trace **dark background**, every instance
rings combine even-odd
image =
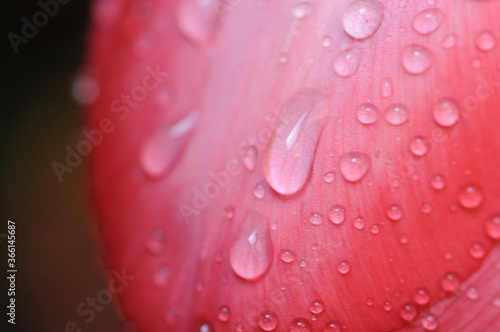
[[[88,324],[75,311],[78,305],[89,297],[95,297],[99,291],[107,286],[99,261],[94,229],[95,225],[90,215],[85,183],[85,167],[83,163],[70,174],[65,174],[63,182],[59,182],[51,166],[54,160],[64,163],[66,145],[75,143],[83,115],[71,93],[71,85],[84,57],[90,1],[70,0],[67,4],[59,5],[59,12],[47,22],[28,43],[19,45],[19,53],[15,53],[7,37],[8,31],[21,35],[22,17],[26,17],[30,22],[35,13],[42,10],[37,1],[14,0],[4,1],[0,14],[1,34],[0,133],[0,241],[1,263],[0,304],[1,308],[0,331],[64,331],[67,321],[75,321],[83,331],[118,331],[120,323],[114,304],[108,305]],[[6,281],[7,244],[1,233],[7,234],[7,219],[16,221],[16,324],[14,328],[7,321],[6,309],[8,285]]]

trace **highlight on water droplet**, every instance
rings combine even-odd
[[[243,160],[243,164],[247,170],[251,172],[255,170],[257,159],[257,151],[256,147],[252,145],[244,149],[242,159]]]
[[[476,40],[476,47],[480,50],[486,52],[490,51],[494,49],[496,45],[496,39],[492,32],[488,31],[489,30],[484,30],[477,35]]]
[[[319,212],[315,211],[311,213],[309,219],[310,223],[317,226],[322,224],[324,219],[323,220],[323,215]]]
[[[429,140],[426,137],[422,136],[417,136],[411,141],[410,146],[410,151],[413,155],[418,156],[423,156],[427,154],[429,150],[430,146]]]
[[[298,19],[300,19],[310,15],[313,12],[314,8],[312,3],[306,2],[300,2],[295,5],[292,10],[292,16]]]
[[[354,47],[345,50],[336,55],[333,61],[333,67],[336,74],[341,77],[350,77],[356,73],[360,63],[361,59],[361,53],[358,47]]]
[[[439,325],[438,320],[436,316],[432,314],[427,314],[422,318],[421,323],[423,328],[427,331],[434,331],[438,329]]]
[[[310,312],[314,314],[319,314],[323,312],[324,310],[324,303],[320,300],[316,300],[312,302],[311,301],[310,308]]]
[[[261,329],[265,331],[271,331],[275,329],[278,325],[278,318],[276,314],[274,312],[270,311],[262,311],[260,315],[258,320],[258,324]]]
[[[394,205],[389,206],[386,211],[387,216],[390,220],[397,221],[401,219],[403,214],[402,210],[400,206],[396,204],[392,204]]]
[[[443,14],[441,10],[437,8],[431,8],[422,11],[416,15],[413,19],[412,24],[413,29],[418,33],[424,35],[430,34],[438,29],[442,22]]]
[[[288,249],[285,249],[281,251],[280,256],[281,260],[286,263],[290,263],[294,261],[295,259],[295,255],[292,251]]]
[[[223,322],[227,322],[230,320],[231,314],[230,308],[226,306],[222,306],[219,310],[217,314],[217,317],[219,321]]]
[[[407,46],[403,49],[401,58],[403,67],[409,74],[416,75],[422,74],[427,71],[430,67],[433,61],[433,57],[431,51],[425,47],[417,44],[412,44]]]
[[[152,134],[141,148],[139,156],[139,162],[142,170],[149,176],[155,178],[163,175],[172,168],[172,167],[180,158],[181,154],[185,148],[191,137],[192,130],[196,124],[199,118],[199,111],[193,110],[180,120],[173,124],[168,124],[161,127]]]
[[[342,20],[343,26],[347,34],[356,39],[364,39],[368,38],[374,34],[382,23],[384,16],[384,7],[379,1],[373,0],[359,0],[353,2],[345,9]]]
[[[290,324],[288,331],[291,332],[310,332],[311,330],[311,325],[307,319],[301,318],[295,318]]]
[[[485,227],[486,232],[489,237],[494,240],[496,240],[500,239],[500,215],[495,215],[487,220]]]
[[[407,121],[409,117],[409,112],[407,106],[403,104],[399,103],[395,104],[393,104],[388,107],[385,112],[385,118],[388,123],[392,125],[397,126],[401,125]]]
[[[272,259],[272,246],[269,232],[268,223],[264,216],[252,211],[250,211],[247,215],[230,249],[229,255],[230,259],[230,264],[234,272],[240,277],[247,280],[254,280],[263,276],[270,267]]]
[[[471,209],[479,207],[482,203],[484,198],[483,190],[479,185],[475,184],[466,184],[459,189],[458,200],[461,206],[467,209]]]
[[[455,99],[448,97],[444,97],[439,100],[434,104],[433,109],[433,117],[436,123],[444,127],[450,127],[454,125],[458,122],[460,115],[460,111],[459,106]]]
[[[400,315],[402,319],[409,322],[414,320],[416,317],[418,313],[418,311],[417,306],[413,303],[407,303],[402,306],[400,311]]]
[[[445,274],[441,280],[441,287],[444,291],[452,293],[458,290],[460,283],[458,276],[454,273],[452,272],[448,272],[450,273]]]
[[[371,164],[370,159],[367,154],[360,152],[348,152],[341,155],[339,163],[339,167],[343,178],[348,182],[356,182],[361,180],[365,176],[369,169]]]
[[[350,264],[348,260],[344,260],[340,261],[337,267],[338,272],[343,275],[345,275],[349,273],[351,268]]]
[[[357,109],[356,115],[359,122],[363,124],[368,125],[373,124],[378,121],[379,117],[379,112],[378,108],[374,105],[370,103],[364,103],[360,105],[359,105]]]
[[[329,117],[328,101],[325,96],[316,90],[309,89],[295,94],[283,107],[282,120],[273,133],[268,143],[264,154],[263,165],[266,179],[270,186],[277,192],[284,195],[291,195],[303,188],[310,178],[314,158],[322,131]]]
[[[436,175],[432,176],[430,183],[432,188],[436,190],[441,190],[445,188],[446,186],[446,180],[444,176],[440,174],[434,174]]]
[[[381,96],[385,98],[391,97],[393,94],[393,86],[392,79],[390,78],[386,78],[381,81]]]

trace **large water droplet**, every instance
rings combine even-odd
[[[219,310],[217,314],[217,318],[222,322],[227,322],[230,320],[231,314],[230,308],[226,306],[222,306]]]
[[[438,329],[439,325],[438,320],[436,316],[432,314],[426,314],[422,319],[421,324],[422,322],[422,327],[427,331],[434,331]]]
[[[406,321],[413,321],[416,317],[418,313],[418,311],[417,306],[413,303],[406,303],[408,304],[404,304],[401,308],[400,314],[402,319],[403,319]]]
[[[334,59],[333,64],[334,70],[337,75],[341,77],[347,77],[351,76],[355,74],[359,66],[361,58],[361,54],[359,49],[355,47],[344,50],[336,55]]]
[[[476,38],[476,45],[479,50],[486,52],[490,51],[494,49],[496,45],[496,39],[494,35],[489,31],[482,31]]]
[[[350,272],[351,267],[349,261],[347,260],[344,260],[340,261],[338,266],[337,269],[342,275],[345,275]]]
[[[500,215],[496,215],[498,216],[494,216],[487,220],[485,228],[488,236],[493,239],[496,240],[500,239]]]
[[[224,19],[221,15],[225,14],[226,11],[218,10],[216,1],[212,0],[184,0],[178,2],[176,13],[176,18],[179,29],[187,39],[196,44],[204,45],[208,44],[213,37],[219,23],[219,19]]]
[[[308,320],[307,320],[303,318],[295,318],[291,323],[288,330],[290,332],[310,332],[311,330],[311,326]]]
[[[457,123],[459,119],[460,110],[458,104],[454,98],[446,97],[439,100],[434,104],[433,109],[433,117],[436,123],[444,127],[450,127]]]
[[[344,179],[349,182],[356,182],[360,180],[365,176],[368,171],[370,167],[370,158],[365,153],[359,152],[350,152],[342,155],[339,162],[340,171]]]
[[[345,210],[344,206],[340,205],[335,205],[330,209],[329,213],[329,217],[330,221],[334,224],[339,225],[343,223],[345,219]]]
[[[382,23],[384,16],[384,7],[380,2],[373,0],[360,0],[352,3],[347,7],[343,15],[343,19],[342,20],[345,31],[352,37],[356,39],[365,39],[373,35]]]
[[[393,95],[393,86],[392,79],[390,78],[386,78],[381,81],[381,92],[380,92],[382,97],[387,98]]]
[[[460,188],[458,196],[458,199],[461,206],[468,209],[472,209],[478,207],[483,202],[484,196],[483,192],[480,186],[473,184],[468,184]]]
[[[427,154],[429,150],[430,144],[427,138],[423,136],[417,136],[411,141],[410,146],[410,152],[416,156],[423,156]]]
[[[163,126],[154,132],[145,143],[141,149],[139,157],[139,162],[144,173],[151,177],[159,177],[168,171],[175,162],[179,160],[179,156],[187,144],[191,136],[192,129],[198,121],[199,115],[198,111],[193,110],[182,119],[176,123]]]
[[[246,169],[251,172],[255,170],[257,158],[257,150],[255,146],[249,146],[243,151],[243,155],[242,160],[243,158],[243,163]]]
[[[314,8],[312,4],[307,2],[300,2],[302,3],[297,3],[293,8],[292,12],[292,16],[299,19],[303,18],[309,15],[313,12]]]
[[[437,8],[427,9],[422,11],[415,16],[412,22],[412,26],[417,33],[424,35],[429,34],[437,30],[440,25],[442,24],[443,14],[441,10]]]
[[[453,292],[457,291],[460,283],[458,276],[455,273],[451,272],[445,275],[441,280],[441,286],[444,291],[449,292]]]
[[[254,212],[249,212],[237,236],[230,249],[230,263],[233,270],[239,277],[249,280],[254,280],[263,276],[270,267],[272,259],[272,246],[268,229],[267,220],[261,215]]]
[[[357,109],[357,118],[360,123],[368,125],[372,124],[378,121],[379,117],[379,112],[378,108],[374,105],[369,103],[362,103]]]
[[[283,107],[283,118],[267,144],[263,162],[265,176],[270,186],[280,194],[289,195],[298,192],[310,178],[313,161],[322,130],[328,119],[329,113],[327,99],[317,90],[305,90],[292,97]]]
[[[397,103],[399,104],[393,104],[391,105],[386,109],[385,116],[386,121],[390,124],[396,126],[402,125],[404,123],[408,120],[409,114],[407,106],[403,104]]]
[[[423,288],[419,288],[414,295],[414,301],[418,304],[422,306],[424,306],[428,304],[430,300],[430,296],[429,292],[425,289]]]
[[[415,75],[423,74],[425,72],[429,69],[431,65],[433,60],[432,53],[428,49],[423,46],[415,44],[406,46],[403,50],[401,58],[403,67],[408,73]]]
[[[258,320],[258,324],[261,329],[265,331],[271,331],[275,329],[277,327],[278,323],[278,318],[277,316],[274,312],[270,311],[263,311],[260,315]]]

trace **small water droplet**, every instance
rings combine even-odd
[[[151,254],[158,255],[162,253],[163,252],[165,243],[164,242],[164,230],[160,228],[157,228],[153,230],[151,238],[149,238],[146,244],[148,250]]]
[[[285,64],[288,62],[288,54],[284,53],[281,53],[279,57],[279,61],[280,63]]]
[[[214,10],[214,0],[206,0],[202,1],[198,0],[185,0],[178,3],[176,14],[176,20],[180,31],[187,39],[197,45],[205,45],[210,42],[217,29],[220,15],[224,14],[223,11],[218,10]]]
[[[426,314],[422,319],[421,324],[422,322],[422,327],[427,331],[434,331],[438,329],[439,325],[438,320],[436,316],[432,314]]]
[[[330,36],[325,36],[322,40],[322,44],[324,47],[328,47],[331,46],[332,42],[332,40]]]
[[[431,179],[430,183],[432,188],[436,190],[441,190],[445,188],[446,186],[446,180],[444,176],[440,174],[435,174]]]
[[[450,127],[457,123],[459,119],[459,115],[460,113],[458,104],[454,98],[446,97],[441,99],[434,105],[433,110],[433,117],[436,123],[444,127]]]
[[[424,35],[429,34],[437,30],[441,24],[443,18],[443,14],[441,10],[437,8],[433,8],[424,10],[419,13],[414,17],[412,22],[412,26],[417,33]]]
[[[374,300],[370,298],[368,298],[366,302],[366,305],[370,307],[374,305]]]
[[[230,249],[230,263],[233,270],[239,277],[249,280],[254,280],[263,276],[270,267],[272,259],[272,246],[268,230],[267,221],[264,217],[254,212],[250,212],[247,216],[237,236]]]
[[[404,47],[401,58],[403,67],[409,74],[416,75],[422,74],[427,71],[430,67],[432,63],[433,59],[432,53],[428,49],[423,46],[416,44],[412,44]]]
[[[472,68],[477,69],[481,68],[482,67],[482,63],[480,59],[476,57],[472,59],[471,64]]]
[[[403,104],[397,103],[399,104],[393,104],[389,106],[386,110],[385,114],[385,118],[388,123],[392,125],[397,126],[401,125],[407,121],[409,116],[409,112],[407,106]]]
[[[472,258],[476,259],[480,259],[484,257],[485,255],[485,250],[483,246],[479,243],[475,242],[469,249],[469,252]]]
[[[401,308],[400,314],[402,319],[406,321],[413,321],[416,317],[418,313],[418,311],[417,306],[413,303],[405,303]]]
[[[258,320],[258,324],[261,329],[265,331],[271,331],[275,329],[278,325],[278,318],[276,314],[274,312],[270,311],[263,311],[260,315]]]
[[[376,224],[375,224],[371,226],[370,231],[373,234],[379,234],[380,230],[379,226]]]
[[[303,318],[295,318],[291,323],[288,330],[290,332],[310,332],[311,330],[311,326],[308,320],[307,320]]]
[[[401,219],[403,214],[401,207],[398,205],[394,204],[394,205],[389,206],[386,211],[387,216],[390,220],[397,221]]]
[[[483,191],[481,187],[475,184],[467,184],[460,188],[458,196],[458,200],[461,206],[467,209],[471,209],[476,208],[482,204],[484,197]]]
[[[383,307],[386,312],[388,312],[392,310],[392,305],[389,301],[385,301]]]
[[[264,197],[265,193],[265,188],[263,183],[259,183],[254,187],[253,194],[257,199],[261,199]]]
[[[180,120],[173,124],[168,124],[161,127],[152,134],[141,148],[139,158],[139,162],[144,173],[151,177],[158,177],[164,174],[171,169],[174,163],[180,159],[179,156],[185,148],[190,139],[192,130],[198,121],[199,114],[195,109]]]
[[[421,212],[427,215],[431,213],[432,211],[432,205],[430,203],[426,202],[424,202],[421,207]]]
[[[378,121],[379,117],[379,112],[378,108],[374,105],[369,103],[362,103],[357,109],[357,113],[356,113],[358,121],[363,124],[369,125],[374,123]]]
[[[309,15],[313,12],[314,8],[312,4],[307,2],[303,2],[296,4],[293,8],[292,12],[292,16],[298,19],[304,18],[305,17]]]
[[[284,106],[283,119],[277,127],[267,145],[263,160],[265,177],[270,186],[280,194],[289,195],[298,192],[309,180],[317,145],[324,126],[329,116],[328,102],[324,95],[315,90],[306,90],[292,97]]]
[[[311,301],[310,308],[311,313],[315,314],[319,314],[323,312],[324,308],[324,305],[322,301],[320,300],[316,300],[312,302]]]
[[[328,172],[324,174],[323,179],[326,183],[330,183],[335,180],[335,173],[333,172]]]
[[[336,55],[333,61],[333,65],[335,73],[339,76],[344,78],[351,76],[355,74],[359,66],[361,58],[361,54],[359,49],[355,47],[344,50]]]
[[[337,268],[340,274],[345,275],[350,272],[351,267],[349,261],[347,260],[344,260],[340,261],[338,266]]]
[[[366,223],[365,219],[361,217],[357,217],[354,221],[354,227],[359,230],[363,230],[365,227]]]
[[[219,310],[217,316],[218,320],[222,322],[227,322],[229,321],[231,316],[231,312],[229,308],[226,306],[222,306]]]
[[[496,240],[500,239],[500,215],[496,215],[488,219],[485,227],[487,235],[491,238],[495,240]]]
[[[224,215],[228,220],[232,220],[234,216],[234,210],[233,206],[229,205],[227,206],[225,206],[223,210]]]
[[[401,244],[407,244],[409,241],[409,236],[406,234],[402,234],[400,235],[400,239],[399,239]]]
[[[299,264],[300,266],[304,268],[306,265],[307,267],[307,263],[303,260],[301,260]]]
[[[340,171],[344,179],[348,182],[356,182],[361,180],[365,176],[368,171],[370,167],[370,159],[367,154],[360,152],[349,152],[343,154],[340,158],[339,165]]]
[[[410,144],[410,152],[416,156],[423,156],[427,154],[429,150],[430,146],[430,144],[427,138],[423,136],[418,136],[414,138]]]
[[[342,22],[343,22],[343,26],[347,34],[356,39],[366,39],[373,35],[382,23],[384,16],[384,7],[379,1],[371,0],[360,0],[352,3],[348,6],[344,12]]]
[[[444,37],[444,39],[442,41],[442,47],[448,49],[454,47],[456,43],[456,36],[455,34],[451,34]]]
[[[237,325],[236,328],[236,332],[244,332],[244,328],[242,324],[241,323]]]
[[[479,294],[477,288],[473,287],[469,287],[466,292],[467,297],[471,300],[477,300],[479,298]]]
[[[165,287],[169,278],[171,274],[171,269],[165,265],[158,270],[154,276],[154,281],[157,286],[161,287]]]
[[[334,224],[339,225],[343,223],[345,219],[345,210],[344,206],[340,205],[334,205],[329,211],[329,217],[330,221]]]
[[[204,291],[205,283],[203,279],[198,279],[195,286],[196,291],[201,293],[202,292]]]
[[[452,272],[448,272],[441,280],[441,286],[444,291],[449,292],[453,292],[457,291],[460,283],[458,276],[454,273]]]
[[[341,332],[342,330],[341,326],[338,322],[332,321],[326,323],[322,331],[325,332]]]
[[[81,105],[88,105],[92,103],[96,100],[100,93],[100,89],[98,84],[96,80],[93,76],[88,73],[80,73],[74,81],[72,87],[72,94],[74,99]]]
[[[257,159],[257,150],[255,146],[249,146],[244,150],[243,155],[243,163],[246,169],[251,172],[255,170]]]
[[[381,81],[381,96],[385,98],[391,97],[393,94],[393,86],[392,79],[390,78],[386,78]]]
[[[280,254],[280,257],[283,262],[290,263],[294,261],[295,259],[295,255],[291,250],[287,249],[283,250],[282,250]]]
[[[321,225],[323,222],[323,218],[322,214],[316,211],[317,212],[313,212],[310,214],[309,221],[314,225]]]
[[[430,296],[429,292],[425,289],[424,288],[420,288],[415,292],[414,296],[414,300],[418,305],[423,306],[424,306],[428,304],[430,300]]]
[[[496,39],[492,32],[488,31],[481,31],[476,38],[476,45],[479,50],[486,52],[490,51],[494,49],[496,45]]]

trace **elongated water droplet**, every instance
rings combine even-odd
[[[488,219],[485,226],[487,235],[491,238],[495,240],[496,240],[500,239],[500,215],[496,215]]]
[[[231,316],[231,312],[228,306],[222,306],[219,310],[217,316],[218,320],[222,322],[227,322],[230,320]]]
[[[335,205],[330,209],[329,214],[329,218],[332,223],[336,225],[338,225],[342,224],[345,220],[345,210],[344,206],[340,205]]]
[[[436,123],[444,127],[450,127],[454,125],[458,122],[460,114],[459,106],[455,99],[448,97],[446,97],[439,100],[434,104],[433,111],[433,117]]]
[[[416,75],[422,74],[427,71],[430,67],[432,63],[433,59],[432,53],[428,49],[423,46],[415,44],[406,46],[403,50],[401,59],[403,67],[409,74]]]
[[[393,86],[392,79],[390,78],[386,78],[381,81],[381,96],[385,98],[391,97],[393,94]]]
[[[451,272],[445,275],[441,280],[441,286],[444,291],[449,292],[454,292],[458,289],[460,282],[458,277],[455,273]]]
[[[378,108],[374,105],[369,103],[362,103],[357,109],[357,118],[360,123],[368,125],[372,124],[378,121],[379,117],[379,112]]]
[[[295,318],[291,323],[288,330],[290,332],[310,332],[311,330],[311,326],[308,320],[307,320],[303,318]]]
[[[440,25],[442,24],[443,14],[441,10],[437,8],[427,9],[422,11],[415,16],[412,22],[412,26],[417,33],[424,35],[429,34],[437,30]]]
[[[295,259],[295,255],[291,250],[287,249],[286,249],[282,251],[281,250],[280,257],[283,262],[290,263],[294,261]]]
[[[276,314],[274,312],[270,311],[263,311],[260,315],[258,320],[258,324],[261,329],[265,331],[271,331],[275,329],[278,325],[278,318]]]
[[[344,260],[340,261],[338,266],[337,268],[340,274],[345,275],[350,272],[351,267],[349,261],[347,260]]]
[[[292,97],[283,107],[283,118],[267,144],[263,162],[265,176],[268,183],[277,192],[284,195],[294,194],[302,188],[310,178],[312,166],[317,147],[323,128],[329,117],[329,112],[327,100],[318,90],[305,90]]]
[[[430,144],[427,138],[423,136],[417,136],[411,141],[410,146],[410,152],[416,156],[423,156],[427,154],[429,150]]]
[[[340,171],[344,179],[349,182],[356,182],[360,180],[365,176],[368,171],[370,167],[370,158],[365,153],[359,152],[350,152],[343,154],[340,158],[339,165]]]
[[[422,327],[427,331],[434,331],[438,329],[439,325],[438,320],[436,316],[432,314],[428,314],[424,316],[421,322],[422,323]]]
[[[239,277],[249,280],[254,280],[263,276],[270,267],[272,259],[272,246],[268,229],[267,220],[261,215],[255,212],[249,212],[237,236],[230,249],[230,263],[233,270]]]
[[[314,8],[312,4],[307,2],[302,2],[297,4],[293,7],[292,14],[293,17],[300,19],[310,15],[313,12]]]
[[[496,39],[494,35],[489,31],[482,31],[476,38],[476,45],[479,50],[486,52],[490,51],[494,49],[496,45]]]
[[[385,118],[388,123],[392,125],[397,126],[401,125],[407,121],[409,116],[409,112],[407,106],[403,104],[399,103],[397,104],[393,104],[388,107],[385,112]]]
[[[223,17],[218,15],[226,14],[225,12],[217,9],[216,1],[212,0],[184,0],[178,2],[176,13],[176,19],[179,29],[186,38],[195,44],[200,45],[205,45],[209,43],[213,37],[219,22]]]
[[[355,47],[344,50],[336,55],[334,59],[333,64],[334,70],[337,75],[341,77],[347,77],[351,76],[355,74],[359,66],[361,58],[361,53],[359,49]]]
[[[158,177],[166,173],[173,166],[174,162],[179,160],[179,157],[185,148],[190,139],[192,130],[197,122],[200,114],[194,110],[188,114],[182,119],[176,123],[163,126],[154,132],[141,149],[139,157],[139,162],[144,173],[151,177]]]
[[[403,319],[406,321],[413,321],[416,317],[418,313],[418,311],[417,306],[413,303],[406,303],[408,304],[404,304],[401,308],[400,314],[402,319]]]
[[[458,199],[461,206],[468,209],[472,209],[480,206],[483,201],[484,197],[483,193],[482,188],[475,184],[468,184],[460,188],[458,196]]]
[[[373,35],[382,23],[384,16],[384,7],[379,1],[371,0],[360,0],[352,3],[345,10],[342,21],[345,31],[352,37],[356,39],[366,39]]]

